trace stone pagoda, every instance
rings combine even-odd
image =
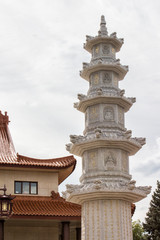
[[[116,58],[116,54],[120,49],[123,43],[123,39],[117,37],[115,32],[108,36],[104,15],[101,18],[100,29],[97,37],[88,36],[84,45],[85,50],[92,54],[90,63],[83,63],[83,69],[80,73],[80,76],[89,82],[89,89],[87,95],[82,94],[78,94],[79,102],[74,104],[74,107],[85,114],[85,128],[82,136],[72,135],[70,137],[71,143],[66,145],[68,152],[82,157],[82,175],[80,178],[80,185],[66,185],[67,190],[64,194],[67,200],[82,205],[82,240],[132,240],[131,211],[131,204],[144,198],[150,193],[151,187],[143,186],[136,187],[135,182],[129,172],[129,156],[134,155],[145,143],[145,138],[132,138],[132,134],[131,130],[126,130],[124,122],[124,115],[130,108],[135,101],[135,98],[128,98],[124,96],[124,90],[119,89],[119,81],[123,80],[128,70],[128,66],[121,65],[120,60]]]

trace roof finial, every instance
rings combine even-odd
[[[106,23],[104,15],[101,16],[100,30],[98,32],[99,36],[108,36],[107,28],[106,27]]]

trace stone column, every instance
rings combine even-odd
[[[80,178],[80,185],[66,185],[67,189],[64,195],[68,201],[74,202],[82,205],[82,240],[132,240],[131,209],[131,204],[140,201],[150,193],[151,187],[145,186],[136,186],[136,181],[132,179],[129,169],[129,157],[138,152],[145,143],[145,138],[132,138],[132,131],[125,128],[125,114],[131,107],[135,101],[135,98],[129,98],[124,96],[125,91],[119,88],[119,81],[123,80],[128,70],[128,66],[121,64],[119,59],[116,59],[116,54],[120,49],[123,43],[123,39],[117,37],[115,32],[109,35],[107,30],[104,16],[102,16],[98,36],[93,37],[88,35],[84,47],[91,55],[91,61],[88,63],[84,62],[82,71],[80,72],[80,76],[89,82],[89,89],[86,95],[82,94],[78,94],[79,102],[74,103],[74,107],[79,111],[85,113],[85,127],[83,135],[70,135],[70,143],[66,145],[68,151],[72,154],[82,157],[82,174]]]
[[[62,222],[62,240],[70,240],[70,222]]]
[[[103,240],[107,239],[112,240],[132,240],[131,217],[131,205],[129,202],[118,200],[97,200],[93,201],[86,201],[86,202],[82,204],[82,240],[91,240],[89,239],[96,240]]]
[[[76,228],[76,240],[81,240],[81,228]]]

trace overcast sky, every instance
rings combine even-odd
[[[118,37],[124,38],[124,44],[117,56],[123,65],[129,65],[129,72],[125,78],[120,84],[120,88],[125,88],[127,97],[136,97],[137,101],[126,115],[126,128],[133,130],[133,137],[147,137],[147,144],[135,156],[130,158],[130,171],[133,177],[137,181],[137,185],[152,185],[154,191],[157,181],[160,177],[160,33],[159,29],[160,23],[160,0],[139,0],[78,0],[0,0],[0,108],[2,112],[7,111],[10,118],[10,129],[16,150],[20,154],[40,158],[51,158],[69,155],[65,148],[65,144],[69,142],[69,134],[82,134],[84,127],[84,115],[73,108],[73,103],[77,101],[77,93],[86,93],[88,88],[88,82],[79,77],[79,72],[82,68],[82,62],[90,61],[90,54],[83,49],[86,34],[96,36],[99,29],[100,17],[103,13],[106,17],[108,33],[117,32]],[[137,204],[137,208],[134,218],[143,220],[149,206],[151,196]],[[78,183],[81,172],[81,159],[77,158],[78,162],[75,172],[60,187],[60,191],[64,190],[64,184],[69,183]]]

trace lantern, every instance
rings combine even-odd
[[[10,217],[12,213],[12,202],[11,202],[15,197],[10,196],[12,195],[6,195],[6,191],[7,191],[6,187],[4,184],[4,188],[0,188],[0,191],[4,191],[4,194],[2,195],[0,195],[0,240],[4,240],[4,221]]]

